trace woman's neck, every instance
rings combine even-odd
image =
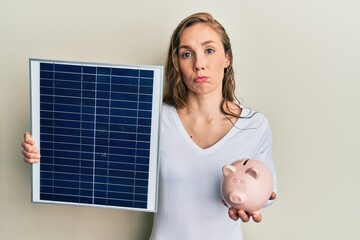
[[[230,130],[233,126],[237,119],[237,118],[226,116],[221,110],[222,98],[218,99],[214,98],[188,97],[186,107],[181,109],[177,109],[178,115],[187,133],[194,143],[200,147],[204,149],[214,145],[222,139]]]
[[[187,100],[187,104],[185,108],[183,109],[188,112],[187,113],[192,115],[195,116],[210,119],[219,117],[223,115],[221,111],[222,97],[216,97],[196,96],[189,95]]]

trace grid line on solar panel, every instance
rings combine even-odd
[[[70,143],[78,143],[82,146],[93,146],[95,139],[91,137],[83,136],[79,137],[79,135],[63,134],[43,134],[42,137],[42,143],[46,144],[46,143],[50,144],[55,143],[65,144]],[[127,137],[121,138],[122,133],[119,134],[117,138],[104,138],[98,137],[97,140],[106,140],[110,141],[110,144],[106,143],[106,145],[110,145],[114,147],[125,147],[132,148],[134,143],[134,141],[130,140],[129,135],[125,136]],[[139,145],[138,148],[141,149],[148,149],[150,143],[146,141],[138,141]],[[135,132],[134,134],[130,133],[135,136]],[[148,135],[150,134],[146,134],[144,135]],[[46,149],[46,147],[43,148]],[[61,129],[64,130],[66,129]],[[97,144],[100,145],[102,144]]]
[[[125,92],[121,91],[116,92],[116,91],[112,89],[111,98],[106,98],[105,94],[109,93],[109,90],[103,90],[99,89],[97,90],[93,89],[89,89],[77,90],[73,88],[77,86],[72,86],[71,82],[65,82],[60,86],[55,86],[56,88],[52,86],[42,86],[42,90],[41,95],[46,96],[54,96],[52,91],[56,92],[56,95],[62,96],[69,96],[78,97],[86,99],[93,99],[93,95],[97,94],[97,99],[102,99],[114,101],[119,101],[123,100],[137,102],[150,102],[151,93],[141,93],[141,97],[136,91],[129,91]],[[79,97],[80,93],[90,94],[88,96],[84,95],[80,96]],[[152,91],[152,88],[149,88],[145,91]],[[122,86],[122,90],[126,87]],[[139,100],[136,99],[139,97]]]
[[[42,170],[51,171],[49,170],[53,171],[55,169],[52,167],[62,167],[67,168],[65,167],[73,168],[74,172],[78,172],[82,169],[84,170],[89,169],[94,167],[90,166],[82,165],[81,169],[77,168],[82,164],[80,164],[81,162],[85,164],[86,164],[86,160],[73,159],[69,158],[60,158],[54,157],[53,160],[54,163],[50,164],[45,161],[42,165]],[[116,162],[108,161],[110,162],[104,161],[103,167],[101,161],[97,161],[96,163],[97,169],[108,169],[108,165],[110,166],[112,170],[117,171],[123,171],[134,172],[134,171],[142,173],[146,173],[148,170],[149,165],[147,164],[141,164],[141,163],[136,165],[128,163]],[[55,163],[59,160],[62,161],[59,163]],[[87,162],[92,163],[90,160]],[[66,160],[70,160],[68,161],[66,163]],[[76,169],[78,171],[75,171],[75,167]]]
[[[83,136],[84,144],[94,144],[92,143],[94,142],[90,140],[92,139],[97,139],[99,143],[103,140],[108,139],[108,137],[106,136],[110,135],[112,139],[111,141],[115,143],[121,143],[125,145],[126,145],[126,140],[131,141],[129,142],[136,140],[135,136],[137,132],[119,132],[113,131],[109,134],[107,135],[103,134],[102,135],[106,137],[104,138],[103,139],[99,131],[98,133],[99,133],[97,138],[95,138],[91,137],[91,129],[89,130],[85,128],[82,131]],[[45,142],[48,141],[53,142],[53,141],[57,142],[62,142],[61,139],[66,139],[64,138],[69,137],[73,136],[77,137],[80,135],[72,135],[74,134],[67,135],[63,134],[61,135],[47,131],[45,126],[43,129],[44,130],[43,139]],[[65,128],[57,128],[56,132],[64,130],[64,134],[68,129],[70,132],[71,130],[75,130],[78,128],[74,128],[69,127]],[[145,133],[139,132],[138,135],[144,135],[144,139],[145,137],[150,135],[148,133],[144,132]],[[52,137],[56,137],[56,139],[50,138]],[[63,136],[62,138],[60,137]]]
[[[138,156],[134,157],[133,155],[119,154],[110,154],[112,153],[106,155],[110,156],[109,157],[109,159],[115,159],[117,160],[113,162],[134,162],[136,158],[137,161],[136,164],[141,164],[145,165],[148,164],[148,158],[146,157]],[[72,156],[72,154],[79,154],[79,151],[58,150],[57,150],[56,151],[55,155],[60,152],[60,156],[64,159],[79,159],[78,156]],[[46,147],[45,149],[41,151],[41,156],[44,157],[48,157],[55,158],[54,155],[50,154],[46,154],[47,150]],[[92,154],[95,152],[89,152],[88,153]],[[42,164],[44,161],[45,160],[42,160]],[[101,154],[99,153],[94,153],[97,154]],[[129,160],[133,160],[134,161],[129,161]],[[52,152],[52,149],[48,149],[51,150]],[[110,158],[113,157],[115,158]]]
[[[55,142],[55,141],[52,142],[46,141],[41,142],[44,144],[48,143],[51,144],[57,144],[57,149],[60,150],[67,151],[72,152],[70,151],[76,152],[80,152],[80,148],[81,146],[85,148],[82,152],[87,152],[91,153],[93,151],[87,151],[85,150],[87,146],[92,146],[94,145],[86,144],[79,144],[77,149],[74,147],[74,143]],[[140,149],[142,148],[134,147],[125,147],[111,146],[112,149],[105,155],[122,155],[127,156],[125,155],[133,156],[130,154],[122,154],[118,152],[122,151],[127,152],[132,152],[137,149],[140,151],[143,150],[147,150],[146,148]],[[96,146],[100,148],[110,146],[105,144],[101,145],[102,144],[96,144]],[[42,149],[45,150],[50,149],[54,149],[52,148],[41,145]],[[148,156],[146,155],[147,152],[141,153],[145,155],[140,155],[144,157]],[[97,151],[98,154],[101,154],[101,151]],[[111,154],[113,153],[117,153],[118,154]]]
[[[108,132],[111,138],[115,139],[119,139],[136,140],[136,137],[135,139],[137,133],[133,131],[122,131],[110,130],[115,128],[116,126],[111,126],[109,131]],[[75,128],[68,126],[70,127],[54,127],[54,132],[53,134],[56,135],[57,131],[59,133],[65,133],[69,130],[69,135],[63,134],[65,136],[78,136],[76,133],[82,130],[84,135],[86,134],[86,130],[88,130],[87,128],[83,128],[79,131],[79,128]],[[145,127],[140,129],[142,130],[138,130],[138,135],[143,135],[145,138],[148,137],[150,138],[151,135],[147,126],[143,126]],[[48,127],[50,130],[52,125],[44,125],[42,128],[46,134],[51,134],[53,133],[46,130]],[[150,142],[148,141],[139,139],[136,141],[143,142]],[[93,137],[85,135],[84,138],[93,138]],[[70,134],[71,131],[75,131],[75,133],[74,134]],[[123,125],[119,125],[117,126],[123,127],[125,126]],[[91,130],[90,128],[89,131]]]
[[[60,185],[54,186],[52,186],[42,185],[42,193],[47,194],[48,192],[48,194],[52,193],[57,190],[63,190],[63,193],[57,192],[59,195],[70,196],[82,196],[78,193],[82,190],[80,187],[73,186],[72,187],[70,182],[62,182],[61,184],[62,184],[70,187],[65,187]],[[109,191],[103,190],[97,190],[91,191],[92,192],[96,193],[94,197],[92,197],[92,193],[90,196],[93,198],[102,198],[101,195],[108,194],[119,194],[123,193],[127,194],[131,194],[131,198],[133,199],[135,195],[144,197],[148,195],[146,193],[141,192],[147,188],[143,188],[139,187],[139,191],[138,192],[132,191],[125,191],[127,190],[122,191],[118,191],[108,190]],[[133,186],[128,186],[124,185],[120,187],[132,187],[133,189]],[[90,192],[90,191],[91,190],[85,189],[83,190],[86,191]],[[79,192],[74,192],[77,194],[74,194],[73,190],[74,190]],[[109,186],[109,184],[104,184],[105,186]],[[111,198],[110,196],[107,198]],[[69,192],[64,192],[67,191]]]
[[[91,102],[85,102],[88,101],[95,101],[94,98],[88,97],[71,97],[64,95],[63,95],[41,94],[40,96],[44,101],[46,97],[51,97],[51,98],[55,97],[56,98],[54,99],[59,101],[54,103],[61,105],[74,106],[82,106],[87,103],[91,106],[94,104]],[[95,98],[99,101],[103,101],[101,100],[108,101],[112,103],[113,104],[111,106],[115,109],[122,109],[126,110],[130,109],[130,110],[134,109],[135,105],[133,105],[138,103],[141,104],[146,107],[149,102],[147,101],[134,101],[128,100],[122,101],[117,99],[113,99],[110,101],[108,99],[104,98]],[[147,109],[143,109],[140,111],[145,112],[150,112],[150,104]],[[44,102],[53,102],[49,100]],[[119,108],[119,104],[124,104],[120,106]],[[83,102],[82,102],[78,100],[83,100]]]
[[[57,173],[57,177],[45,178],[47,177],[42,177],[42,182],[45,182],[40,186],[52,187],[54,186],[54,182],[64,181],[68,181],[70,185],[70,183],[78,184],[84,187],[81,187],[87,189],[97,190],[101,184],[107,185],[111,184],[115,186],[122,186],[135,188],[134,183],[136,180],[137,182],[141,181],[145,182],[141,186],[138,182],[138,186],[135,186],[143,193],[145,193],[144,189],[147,189],[147,181],[132,178],[128,178],[108,179],[108,181],[87,181],[76,179],[71,179],[73,176],[85,178],[88,177],[94,177],[91,175],[75,175],[71,176],[64,173]],[[95,176],[96,179],[101,179],[106,177],[100,176]],[[44,172],[43,175],[49,174],[53,174],[53,172]],[[88,187],[85,186],[87,183]],[[48,183],[51,182],[50,184]]]
[[[140,117],[146,119],[150,119],[151,117],[151,111],[149,110],[141,110],[129,108],[115,107],[110,109],[114,116],[119,116],[138,117],[137,115],[134,115],[134,113],[138,113],[142,115]],[[74,111],[77,110],[81,110],[76,108],[77,106],[80,107],[85,105],[78,104],[80,105],[76,105],[67,103],[52,103],[57,105],[53,106],[53,107],[57,107],[64,108],[68,107],[72,108],[72,112],[71,110],[67,111],[62,111],[51,109],[45,109],[40,111],[43,112],[61,112],[68,113],[66,112],[73,113],[77,113],[80,115],[81,113]],[[109,110],[108,108],[99,106],[97,107],[101,112],[101,109],[105,110]],[[47,106],[50,107],[48,103],[46,104],[41,105],[45,107]],[[100,116],[104,115],[105,116],[107,114],[95,114]],[[91,115],[96,115],[94,114],[88,114]]]
[[[146,198],[147,196],[146,194],[136,193],[133,197],[134,193],[130,193],[124,192],[125,193],[117,192],[97,191],[98,196],[94,197],[90,197],[94,200],[120,200],[125,201],[134,202],[134,196],[136,199],[136,201],[141,202],[146,202]],[[47,195],[45,194],[50,194],[55,197],[56,196],[73,197],[77,197],[77,198],[81,197],[80,193],[75,195],[76,194],[71,194],[74,190],[78,190],[79,192],[81,191],[80,187],[79,189],[75,188],[66,188],[59,187],[51,189],[53,190],[57,190],[56,192],[52,191],[47,191],[43,190],[41,194]],[[129,198],[123,198],[115,197],[115,194],[131,194]],[[71,193],[68,191],[72,191]],[[108,194],[108,196],[105,195]]]
[[[52,120],[56,122],[55,125],[55,127],[58,127],[71,128],[75,126],[76,126],[76,129],[80,128],[80,122],[75,120],[63,119],[59,120],[59,118],[56,119],[48,117],[42,117],[41,120]],[[117,123],[111,123],[111,126],[116,127],[116,125],[121,126],[125,126],[123,127],[130,126],[134,126],[134,124],[130,124],[129,121],[131,122],[133,120],[131,119],[128,121],[123,121],[123,123],[118,123],[119,120],[117,118]],[[138,122],[140,123],[136,126],[143,127],[147,127],[149,123],[144,118],[143,122]],[[54,126],[50,124],[46,125],[45,122],[41,125],[46,126]],[[83,123],[89,122],[90,123],[92,122],[90,121],[83,121]],[[149,134],[142,134],[145,135],[151,135]],[[117,132],[115,131],[110,131],[113,132]],[[102,117],[106,117],[105,115]]]
[[[105,173],[104,169],[105,170],[109,170],[110,169],[106,168],[97,167],[95,172],[97,177],[98,176],[112,176],[131,177],[133,177],[128,174],[132,173],[132,174],[136,173],[134,178],[145,179],[146,179],[147,175],[147,171],[134,170],[130,170],[114,169],[109,171]],[[59,173],[65,173],[72,174],[79,173],[80,171],[79,166],[80,165],[75,163],[73,164],[66,165],[54,164],[46,164],[42,167],[42,171],[46,172],[50,172],[55,171]],[[86,167],[82,166],[81,171],[82,174],[94,174],[91,172],[86,170],[93,169],[92,167]],[[143,169],[149,168],[148,167],[148,165],[143,165],[139,164],[139,167],[143,167]]]
[[[46,79],[50,79],[54,78],[54,73],[57,73],[62,74],[58,76],[68,76],[68,79],[71,75],[72,76],[76,79],[79,78],[75,75],[80,75],[99,76],[110,76],[114,79],[116,80],[120,80],[122,82],[126,81],[133,78],[134,79],[153,79],[153,76],[144,76],[134,75],[132,76],[112,74],[90,73],[79,71],[75,72],[65,71],[53,70],[49,70],[41,69],[40,72],[40,78]],[[150,72],[152,72],[151,69]]]

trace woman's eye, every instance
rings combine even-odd
[[[184,58],[188,58],[192,56],[193,55],[189,52],[186,52],[182,54],[181,57]]]
[[[214,51],[215,53],[214,49],[206,49],[206,53],[209,54],[213,53]]]

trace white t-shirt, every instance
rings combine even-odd
[[[261,114],[245,108],[235,125],[221,140],[207,149],[203,149],[194,143],[184,128],[175,108],[164,104],[163,109],[160,142],[160,169],[159,190],[158,211],[154,217],[151,240],[242,240],[241,220],[237,221],[231,220],[228,215],[228,210],[221,202],[220,184],[222,176],[222,167],[242,158],[251,158],[261,160],[268,166],[274,177],[274,189],[276,193],[277,183],[275,169],[272,157],[272,135],[267,119]]]

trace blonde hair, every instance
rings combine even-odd
[[[224,70],[224,74],[222,88],[223,103],[221,105],[221,109],[224,114],[239,117],[229,109],[227,102],[231,102],[238,101],[235,95],[235,82],[233,66],[233,57],[230,40],[223,26],[209,13],[199,12],[201,13],[196,13],[182,20],[173,32],[167,52],[165,66],[165,82],[163,102],[173,106],[176,108],[182,108],[186,107],[187,88],[182,80],[178,60],[178,53],[180,41],[183,32],[186,28],[194,25],[200,23],[206,24],[219,34],[226,54],[228,55],[231,64]]]

